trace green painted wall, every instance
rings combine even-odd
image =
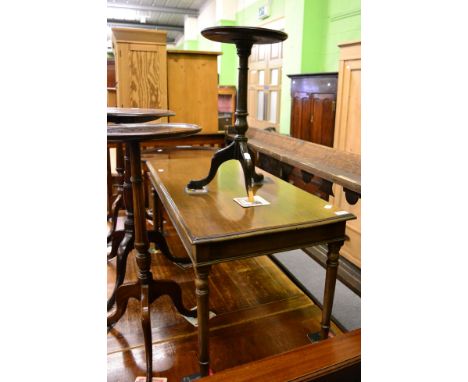
[[[328,16],[328,12],[327,10],[329,1],[319,0],[314,0],[310,1],[305,0],[303,12],[303,34],[302,47],[301,72],[317,72],[324,71],[322,65],[322,57],[325,51]]]
[[[326,35],[327,41],[323,58],[325,71],[338,71],[339,51],[337,45],[344,42],[361,39],[361,7],[360,0],[335,0],[330,1],[329,14],[329,22],[327,25],[327,33]]]
[[[290,80],[287,76],[287,74],[301,73],[301,64],[302,54],[304,19],[304,3],[308,0],[290,0],[286,2],[284,10],[285,24],[285,31],[288,35],[288,39],[283,42],[283,66],[282,71],[280,115],[280,133],[289,134],[290,130],[291,107],[290,86]]]
[[[259,0],[237,13],[235,20],[217,20],[218,25],[258,26],[284,17],[285,31],[288,35],[288,39],[283,43],[283,65],[280,122],[280,132],[286,134],[290,133],[290,115],[291,111],[290,80],[286,75],[291,74],[317,72],[329,72],[338,70],[339,49],[338,44],[344,42],[360,39],[360,0],[271,0],[270,17],[260,21],[257,16],[258,8],[262,5],[267,4],[268,0]],[[223,54],[220,59],[219,70],[220,85],[237,85],[237,74],[238,60],[234,45],[228,44],[221,44],[221,50]],[[197,41],[188,41],[184,44],[183,49],[218,50],[217,44],[206,39],[200,35]]]
[[[312,72],[329,72],[338,70],[339,51],[338,44],[348,41],[356,40],[360,40],[360,0],[305,0],[304,15],[304,24],[302,52],[302,61],[301,70],[303,73]]]
[[[199,48],[199,44],[198,40],[186,40],[188,41],[184,41],[182,49],[185,50],[198,50]]]

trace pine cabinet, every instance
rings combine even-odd
[[[168,91],[168,101],[169,109],[175,112],[175,116],[169,118],[170,122],[190,123],[198,125],[202,128],[202,133],[216,133],[218,129],[218,85],[217,58],[220,52],[191,51],[187,50],[169,50],[167,53]]]
[[[154,30],[131,28],[112,28],[115,57],[117,107],[168,109],[167,75],[166,32]],[[158,121],[167,121],[166,117]]]

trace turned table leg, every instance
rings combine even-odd
[[[327,263],[324,295],[323,302],[322,318],[321,325],[320,338],[324,339],[328,338],[330,327],[330,323],[336,283],[339,254],[340,249],[344,242],[335,242],[333,243],[328,243]]]
[[[195,271],[196,275],[195,283],[196,287],[196,291],[198,319],[198,339],[199,357],[200,373],[202,377],[209,375],[209,282],[208,284],[210,270],[211,266],[200,266],[202,267],[197,267]]]
[[[128,145],[130,153],[131,179],[133,198],[134,236],[134,246],[137,253],[136,256],[137,264],[139,269],[138,273],[138,277],[141,287],[141,320],[144,337],[146,360],[146,376],[147,382],[151,382],[152,374],[152,342],[150,312],[149,304],[151,300],[150,285],[152,281],[151,266],[151,256],[149,252],[149,244],[146,229],[146,212],[144,202],[144,191],[142,177],[140,148],[138,142],[130,142]]]

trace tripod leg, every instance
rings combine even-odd
[[[254,184],[260,184],[263,182],[264,176],[263,174],[256,173],[255,170],[255,164],[256,158],[255,153],[251,150],[249,150],[250,155],[253,163],[253,176]]]
[[[206,178],[199,180],[191,180],[187,185],[187,189],[200,189],[204,186],[211,182],[215,175],[220,165],[225,162],[231,159],[236,159],[236,143],[234,140],[230,145],[222,149],[217,151],[212,158],[211,165],[208,176]]]
[[[114,231],[112,235],[111,250],[107,257],[107,260],[110,260],[117,256],[118,251],[120,244],[122,241],[125,235],[125,231],[123,230],[117,230],[119,231]]]
[[[174,305],[179,313],[185,316],[192,317],[197,317],[197,311],[188,309],[183,305],[182,294],[181,286],[174,281],[170,280],[152,280],[149,289],[150,287],[149,293],[151,297],[149,302],[150,304],[154,301],[161,296],[166,295],[170,297]]]
[[[253,158],[249,152],[246,141],[239,141],[239,160],[243,168],[244,179],[245,183],[246,190],[249,198],[249,201],[253,201],[253,186],[256,181],[254,176],[257,176],[257,179],[263,180],[263,174],[256,174],[254,164]]]
[[[112,205],[111,210],[111,219],[112,225],[107,237],[107,243],[108,243],[112,240],[112,236],[113,232],[115,232],[117,226],[117,222],[120,209],[123,207],[122,195],[119,194],[115,199]]]
[[[127,284],[122,285],[117,289],[115,294],[116,296],[115,301],[116,309],[113,314],[107,317],[107,327],[109,331],[112,327],[112,326],[116,324],[126,311],[127,306],[129,298],[134,298],[140,300],[141,296],[140,287],[140,282],[135,283]]]
[[[148,232],[148,241],[154,243],[156,247],[160,250],[164,257],[165,257],[172,262],[180,264],[188,264],[191,262],[189,258],[179,258],[172,255],[169,249],[165,238],[163,234],[158,231],[153,230]]]
[[[117,254],[116,269],[116,278],[114,290],[112,294],[107,303],[107,310],[110,310],[114,304],[116,295],[117,288],[122,284],[125,278],[126,268],[128,255],[133,247],[133,238],[127,236],[122,243],[122,245],[119,249]]]

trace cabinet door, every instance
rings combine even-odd
[[[119,43],[117,49],[116,65],[117,75],[117,100],[119,107],[158,108],[167,109],[167,78],[166,47],[163,45],[124,43]]]
[[[291,136],[304,140],[319,144],[325,145],[331,147],[333,146],[335,111],[335,102],[333,94],[307,94],[299,93],[294,96],[292,101],[291,122]]]
[[[331,147],[333,147],[335,112],[335,101],[333,95],[323,94],[314,94],[310,96],[311,100],[310,127],[309,137],[311,142]]]

